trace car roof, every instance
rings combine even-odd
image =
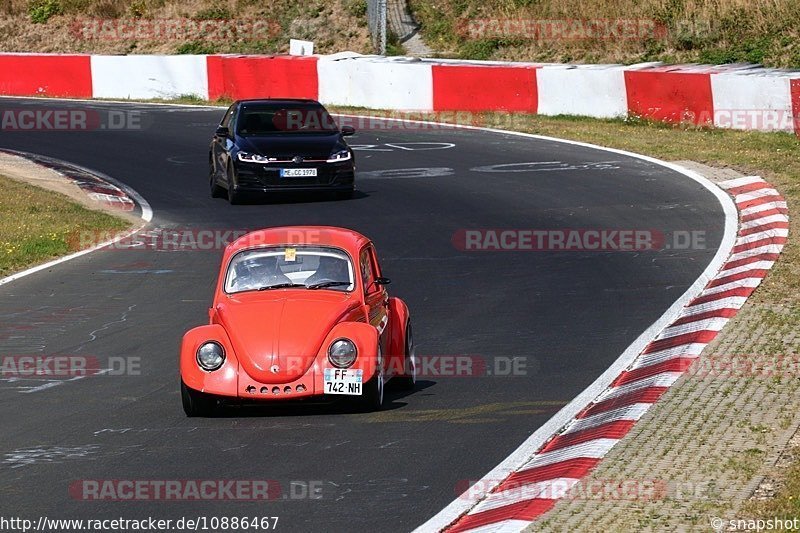
[[[355,254],[361,247],[370,242],[367,237],[351,229],[329,226],[284,226],[261,229],[251,232],[239,238],[226,247],[226,257],[245,249],[274,245],[303,245],[328,246],[340,248]]]
[[[237,101],[236,104],[286,104],[309,103],[317,104],[322,105],[316,100],[311,99],[291,98],[287,98],[265,99],[245,99]]]

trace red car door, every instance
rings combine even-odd
[[[384,286],[374,282],[376,277],[380,276],[376,259],[374,247],[370,244],[362,250],[359,261],[364,288],[369,323],[378,329],[383,354],[387,354],[388,344],[388,325],[389,321],[388,310],[388,294]],[[384,365],[386,358],[384,356]]]

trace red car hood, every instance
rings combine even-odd
[[[241,367],[254,379],[263,383],[283,383],[293,381],[302,377],[312,364],[323,341],[334,325],[341,321],[352,309],[358,306],[358,301],[347,294],[330,291],[313,292],[305,291],[286,291],[281,294],[246,293],[217,306],[219,319],[229,336]]]

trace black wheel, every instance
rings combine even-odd
[[[217,402],[214,397],[191,389],[181,380],[181,393],[183,408],[187,417],[208,417],[213,415],[216,410]]]
[[[413,335],[411,323],[407,323],[405,351],[404,374],[394,379],[398,387],[403,390],[413,390],[416,385],[416,367],[415,348],[413,340]]]
[[[364,386],[364,392],[361,399],[360,406],[362,411],[369,412],[378,411],[382,409],[384,404],[384,377],[382,361],[382,353],[379,346],[378,351],[376,373]]]
[[[227,168],[227,192],[228,200],[230,204],[235,205],[240,204],[242,200],[241,193],[236,190],[235,183],[234,173],[232,165],[229,164]]]
[[[212,198],[219,198],[223,197],[224,191],[222,187],[218,184],[214,170],[213,164],[210,164],[209,177],[210,193]]]

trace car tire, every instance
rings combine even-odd
[[[213,165],[210,165],[209,173],[209,177],[210,193],[212,198],[219,198],[223,197],[224,193],[224,189],[218,184],[214,170]]]
[[[228,200],[231,205],[236,205],[241,204],[242,200],[242,196],[240,192],[236,190],[235,184],[234,171],[232,165],[229,164],[227,167],[227,192]]]
[[[207,417],[211,416],[215,413],[217,406],[217,400],[212,396],[194,390],[190,388],[181,380],[181,396],[184,411],[187,417]]]
[[[379,346],[376,370],[375,374],[365,385],[364,393],[361,399],[360,405],[362,412],[369,412],[380,411],[384,405],[384,391],[385,387],[382,362],[382,354]]]
[[[416,379],[417,373],[416,368],[415,347],[413,339],[413,333],[410,321],[406,328],[405,356],[404,365],[404,374],[394,379],[399,389],[404,390],[413,390],[416,385]]]

